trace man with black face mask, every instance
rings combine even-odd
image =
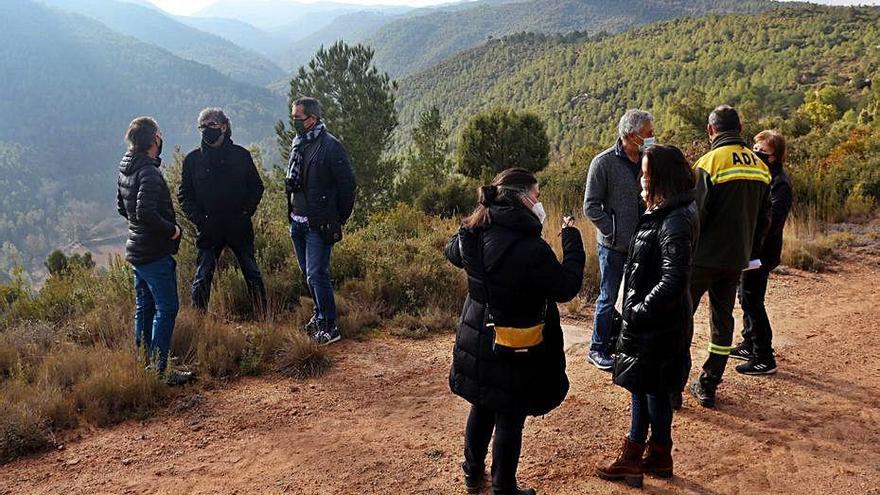
[[[337,138],[327,131],[323,122],[320,103],[314,98],[303,97],[292,104],[292,123],[296,132],[290,152],[287,175],[285,181],[288,203],[288,217],[291,227],[291,235],[299,266],[306,278],[311,295],[315,303],[314,313],[306,328],[318,344],[325,345],[338,341],[341,337],[336,324],[337,316],[335,301],[330,275],[330,257],[333,245],[342,238],[342,228],[351,215],[354,206],[356,185],[352,167],[347,153]]]
[[[264,187],[249,151],[233,143],[230,121],[221,108],[206,108],[198,117],[198,127],[202,134],[202,145],[188,154],[184,160],[178,198],[185,215],[198,228],[198,246],[197,270],[192,286],[192,305],[198,309],[205,311],[209,301],[212,281],[217,261],[227,246],[232,250],[243,273],[257,316],[263,316],[266,308],[265,289],[254,251],[254,234],[251,219],[261,200]]]

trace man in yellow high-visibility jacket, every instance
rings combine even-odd
[[[714,407],[717,386],[721,381],[732,346],[734,323],[733,313],[738,285],[742,271],[749,267],[751,252],[763,242],[769,222],[769,185],[771,178],[769,170],[765,163],[756,156],[742,136],[742,128],[739,116],[734,108],[725,105],[717,107],[710,115],[707,129],[712,149],[695,163],[697,178],[696,195],[700,221],[700,233],[694,255],[691,285],[691,294],[695,312],[703,295],[709,293],[711,334],[708,357],[699,378],[692,383],[690,390],[703,407]]]

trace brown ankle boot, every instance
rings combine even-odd
[[[615,461],[609,465],[597,465],[596,470],[598,476],[603,479],[608,480],[624,480],[629,486],[639,488],[643,485],[642,457],[646,445],[633,442],[626,437],[624,441],[621,451]]]
[[[650,439],[647,443],[647,452],[642,464],[644,474],[646,474],[662,478],[671,478],[673,475],[673,462],[671,454],[672,447],[672,443],[664,444],[657,443]]]

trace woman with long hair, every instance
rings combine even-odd
[[[695,174],[683,153],[677,147],[656,145],[646,150],[642,162],[642,195],[647,208],[630,243],[624,281],[623,323],[613,370],[613,382],[631,392],[631,428],[617,459],[609,465],[597,465],[597,474],[605,480],[625,480],[630,486],[642,486],[644,473],[669,478],[673,474],[671,429],[673,408],[670,395],[680,391],[686,382],[687,336],[693,324],[689,285],[693,245],[697,237],[698,223],[694,198]]]
[[[535,495],[535,490],[518,487],[516,475],[526,417],[546,414],[562,402],[568,391],[561,325],[556,303],[571,300],[581,289],[585,259],[581,236],[570,217],[564,218],[561,233],[564,260],[560,263],[552,249],[540,236],[545,218],[537,178],[527,170],[515,168],[500,172],[489,185],[480,188],[478,205],[446,247],[445,254],[454,265],[465,270],[468,278],[468,290],[456,338],[449,382],[451,390],[472,404],[465,431],[464,478],[468,493],[477,493],[483,484],[485,461],[490,440],[494,432],[492,475],[492,487],[494,495]]]

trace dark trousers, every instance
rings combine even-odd
[[[201,310],[206,310],[209,302],[212,282],[217,262],[223,251],[227,246],[233,251],[246,283],[250,297],[254,305],[254,310],[257,315],[262,315],[266,308],[266,297],[264,283],[255,256],[254,240],[252,238],[233,243],[220,241],[205,247],[199,247],[197,258],[197,269],[192,285],[191,297],[193,306]]]
[[[493,490],[497,493],[510,493],[516,488],[516,473],[521,450],[523,427],[526,419],[524,415],[504,414],[481,406],[472,405],[465,432],[465,470],[470,475],[475,475],[483,470],[490,440],[494,431],[495,436],[493,444],[493,463],[491,469]]]
[[[648,437],[648,430],[650,426],[652,441],[664,445],[672,443],[671,431],[673,412],[669,394],[639,394],[633,393],[631,407],[631,427],[629,435],[630,440],[643,445]]]
[[[733,332],[735,324],[733,313],[741,274],[741,270],[736,270],[700,267],[694,266],[691,282],[691,294],[695,313],[703,294],[709,292],[710,316],[710,335],[709,356],[704,364],[700,380],[703,386],[714,390],[721,381],[732,346]],[[688,340],[689,345],[692,340],[692,333]],[[687,365],[690,366],[690,358]]]
[[[742,333],[744,345],[751,346],[753,354],[759,361],[773,360],[772,337],[772,330],[765,306],[765,298],[770,271],[763,267],[758,269],[743,272],[739,290],[740,301],[743,312],[743,329]]]

